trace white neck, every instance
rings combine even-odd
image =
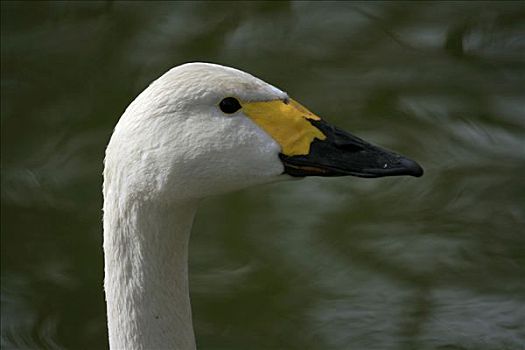
[[[197,202],[189,202],[173,204],[146,203],[135,200],[124,200],[114,193],[108,193],[105,198],[104,209],[105,290],[106,294],[110,349],[195,349],[195,341],[192,322],[188,282],[188,246],[191,227],[197,206]]]

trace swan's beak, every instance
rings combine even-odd
[[[418,177],[423,176],[423,170],[415,161],[369,143],[349,133],[330,125],[322,120],[312,120],[309,122],[326,135],[325,140],[314,139],[307,154],[303,155],[287,155],[281,152],[280,157],[285,167],[285,172],[293,176],[342,176],[349,175],[361,177],[377,177],[407,175]]]
[[[244,113],[278,142],[281,146],[280,158],[284,165],[284,172],[294,177],[315,176],[344,176],[349,175],[368,178],[377,177],[408,175],[418,177],[423,176],[423,169],[415,161],[390,151],[371,144],[349,133],[330,125],[298,103],[293,100],[276,101],[242,103]]]

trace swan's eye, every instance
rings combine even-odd
[[[241,106],[238,100],[232,97],[227,97],[222,100],[219,104],[220,109],[225,113],[230,114],[234,113],[241,108]]]

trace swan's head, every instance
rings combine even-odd
[[[113,182],[122,195],[139,195],[144,198],[169,200],[173,198],[200,198],[257,184],[306,176],[339,176],[350,175],[364,177],[404,175],[420,176],[423,170],[412,160],[372,145],[328,124],[277,88],[249,74],[232,68],[206,63],[190,63],[173,68],[150,85],[128,108],[118,123],[106,152],[105,182]]]

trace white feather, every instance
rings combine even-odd
[[[188,285],[188,243],[192,224],[199,200],[205,197],[254,185],[288,178],[278,157],[280,146],[240,111],[230,115],[222,113],[217,104],[224,98],[232,96],[244,101],[262,101],[288,98],[286,93],[246,73],[235,69],[207,63],[190,63],[173,68],[153,83],[132,102],[118,122],[106,151],[104,175],[104,233],[105,281],[110,347],[114,349],[195,349]]]

